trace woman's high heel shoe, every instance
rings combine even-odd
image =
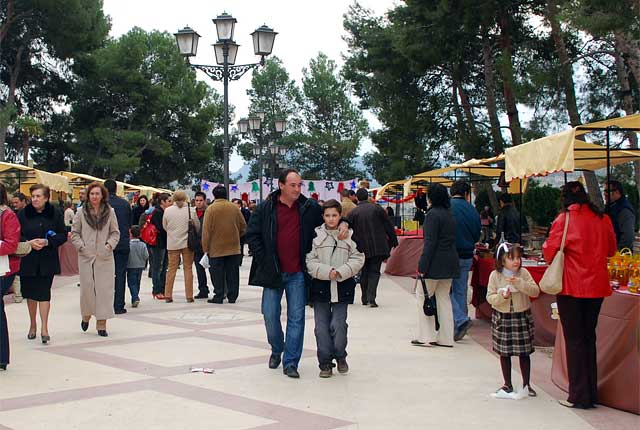
[[[50,340],[50,336],[48,335],[41,335],[42,344],[47,344]]]
[[[36,330],[31,331],[31,330],[28,332],[27,339],[32,340],[36,338]]]
[[[87,331],[89,326],[89,322],[87,321],[81,321],[81,328],[83,332],[85,332]]]
[[[99,336],[104,337],[108,337],[108,334],[106,329],[102,330],[97,330]]]

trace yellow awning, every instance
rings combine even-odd
[[[17,170],[27,172],[23,182],[34,183],[40,183],[48,186],[52,190],[61,192],[70,193],[71,189],[68,179],[61,175],[51,173],[33,168],[33,167],[10,163],[4,162],[0,162],[0,172],[7,172],[13,170]]]
[[[583,130],[579,129],[574,128],[507,149],[505,161],[505,179],[509,181],[515,178],[524,178],[534,176],[538,176],[560,171],[569,172],[579,169],[595,170],[607,166],[607,149],[601,145],[576,140],[576,136],[597,131],[595,130]],[[633,128],[640,128],[640,113],[619,118],[587,124],[579,127],[594,128],[610,127]],[[614,165],[640,159],[640,150],[610,150],[610,164]]]

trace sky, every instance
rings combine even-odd
[[[236,64],[256,63],[260,59],[254,55],[250,33],[264,23],[278,32],[272,53],[281,59],[291,78],[300,84],[303,68],[321,51],[340,65],[344,64],[341,56],[347,52],[347,45],[341,38],[346,34],[343,28],[343,17],[353,0],[325,0],[321,1],[295,0],[222,0],[218,1],[202,0],[104,0],[104,10],[112,19],[111,37],[118,37],[136,26],[148,31],[157,30],[173,33],[188,25],[201,35],[197,57],[190,59],[195,64],[216,64],[212,45],[215,41],[215,26],[211,20],[223,12],[227,12],[237,19],[235,30],[235,42],[240,44]],[[246,94],[251,82],[251,72],[247,72],[240,80],[229,82],[229,104],[236,106],[236,118],[247,116],[250,101]],[[358,0],[361,5],[374,11],[376,15],[382,15],[397,4],[397,0]],[[245,162],[235,153],[230,160],[231,172],[238,170]],[[222,93],[222,83],[213,81],[199,72],[198,77]],[[380,125],[372,114],[365,112],[371,128],[375,129]],[[363,143],[360,152],[365,153],[372,149],[369,141]]]

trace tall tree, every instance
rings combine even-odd
[[[0,160],[4,160],[4,146],[8,127],[11,120],[16,114],[20,114],[44,118],[64,93],[64,83],[69,81],[69,67],[72,59],[101,45],[107,36],[110,25],[102,10],[102,0],[5,0],[0,3],[0,15],[2,22],[0,29],[0,78],[2,89],[0,99]]]
[[[320,52],[315,59],[311,60],[308,68],[304,68],[302,82],[304,95],[302,113],[305,135],[295,149],[292,158],[294,165],[298,166],[303,176],[313,179],[325,178],[335,180],[341,180],[360,175],[354,164],[362,139],[367,135],[368,126],[360,111],[353,103],[350,97],[351,93],[349,85],[338,73],[336,63]]]
[[[81,170],[97,176],[131,180],[135,182],[163,185],[175,180],[189,182],[190,178],[198,176],[213,163],[221,168],[218,148],[214,147],[213,130],[220,125],[222,114],[221,98],[205,84],[195,80],[195,74],[184,61],[175,47],[175,40],[170,34],[155,31],[148,33],[137,27],[117,40],[111,41],[104,47],[80,58],[73,67],[80,79],[74,87],[71,109],[75,139],[68,145],[74,153],[74,164]]]

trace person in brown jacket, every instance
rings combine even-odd
[[[350,193],[354,191],[347,189],[346,188],[341,191],[341,198],[342,216],[345,217],[349,214],[350,211],[356,207],[356,204],[352,201],[350,197]]]
[[[78,263],[80,279],[80,303],[82,319],[81,326],[83,331],[87,331],[92,314],[97,318],[96,326],[99,336],[107,337],[106,320],[114,317],[114,310],[113,306],[115,266],[113,251],[120,239],[120,233],[115,213],[109,204],[109,193],[103,185],[97,182],[92,182],[87,188],[88,200],[75,214],[71,231],[71,242],[78,251]]]
[[[223,303],[225,283],[227,287],[227,296],[229,303],[235,303],[239,293],[239,268],[241,260],[240,239],[246,232],[246,222],[238,207],[233,203],[227,200],[227,189],[223,186],[217,186],[213,191],[214,201],[207,209],[204,216],[202,234],[202,250],[208,255],[210,263],[210,272],[214,289],[214,297],[208,300],[209,303]]]

